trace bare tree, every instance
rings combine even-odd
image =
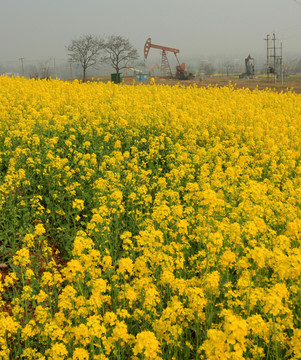
[[[126,39],[119,35],[110,35],[104,45],[104,50],[106,55],[103,57],[103,61],[107,63],[112,66],[115,70],[116,74],[116,79],[118,79],[118,75],[121,70],[129,66],[133,61],[138,59],[139,57],[137,49],[132,46],[128,39]]]
[[[81,65],[83,72],[83,81],[87,80],[86,79],[86,72],[89,67],[96,65],[100,58],[101,52],[104,46],[104,41],[101,39],[93,35],[83,35],[78,39],[70,41],[72,42],[66,47],[67,49],[70,62],[77,63]]]
[[[51,68],[50,63],[51,59],[48,59],[48,60],[40,62],[38,66],[34,65],[32,65],[28,67],[30,72],[30,78],[39,79],[45,79],[49,80],[51,75]]]
[[[205,65],[204,68],[204,72],[206,76],[209,76],[214,74],[215,70],[212,64],[210,63],[209,63]]]
[[[49,80],[51,71],[50,63],[51,59],[49,59],[45,61],[40,63],[40,76],[38,76],[42,79],[46,79]]]

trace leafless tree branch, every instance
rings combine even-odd
[[[104,47],[104,40],[100,38],[93,35],[84,35],[76,40],[72,40],[70,44],[66,48],[68,52],[69,61],[75,63],[79,63],[83,70],[83,81],[87,80],[86,79],[86,72],[88,68],[95,65],[100,59],[101,52]]]
[[[118,75],[121,70],[127,67],[130,63],[139,58],[137,49],[132,46],[128,39],[126,39],[119,35],[110,35],[104,45],[104,50],[105,54],[102,59],[102,60],[110,65],[114,68],[118,79]]]

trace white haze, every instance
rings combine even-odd
[[[266,48],[265,35],[275,33],[277,38],[283,45],[284,58],[301,58],[300,40],[301,36],[301,5],[294,0],[160,0],[36,0],[0,0],[0,43],[1,47],[0,65],[14,64],[20,67],[20,57],[24,58],[25,63],[40,63],[48,59],[56,59],[57,63],[67,62],[67,55],[65,47],[73,39],[85,34],[104,35],[119,34],[129,39],[138,50],[143,62],[143,47],[147,38],[151,37],[153,43],[180,49],[179,59],[193,65],[204,61],[230,61],[243,63],[244,59],[249,53],[261,62],[265,60]],[[151,48],[148,61],[151,65],[160,62],[160,51]]]

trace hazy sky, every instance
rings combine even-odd
[[[142,60],[144,43],[150,36],[153,43],[173,47],[180,49],[179,60],[192,58],[205,59],[211,56],[240,57],[246,57],[249,53],[265,57],[266,45],[264,40],[266,34],[275,32],[277,37],[283,42],[284,54],[301,54],[300,40],[301,36],[301,0],[299,4],[292,0],[146,0],[0,0],[0,42],[1,46],[0,61],[16,60],[23,57],[29,60],[36,60],[55,57],[59,60],[67,58],[65,47],[71,40],[85,34],[105,35],[118,34],[128,38],[138,48]],[[150,54],[152,59],[160,58],[159,50],[151,49]]]

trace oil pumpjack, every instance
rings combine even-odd
[[[177,55],[181,51],[178,49],[173,48],[154,44],[151,42],[151,38],[147,38],[144,48],[144,58],[147,59],[150,49],[151,48],[153,48],[158,49],[162,51],[161,64],[161,74],[164,76],[172,78],[173,77],[171,69],[168,60],[167,56],[167,52],[172,52],[175,56],[178,64],[176,67],[176,78],[180,80],[185,80],[193,78],[193,74],[188,74],[186,70],[185,69],[185,65],[184,61],[181,65]]]
[[[249,78],[254,78],[255,74],[254,58],[252,58],[250,54],[249,54],[247,58],[245,60],[245,73],[244,73],[240,75],[239,74],[239,78],[243,78],[245,79]]]

